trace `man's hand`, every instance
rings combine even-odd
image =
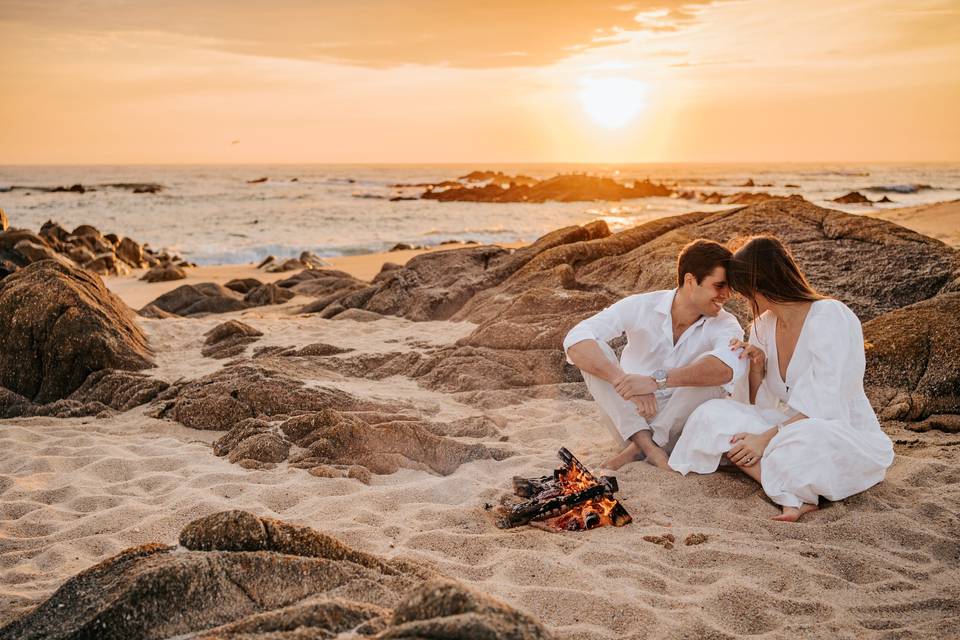
[[[619,395],[627,400],[632,400],[634,396],[643,396],[652,394],[657,391],[657,385],[655,380],[651,377],[646,375],[630,374],[625,374],[615,381],[614,386]]]
[[[629,400],[635,404],[638,414],[650,421],[657,413],[658,409],[657,402],[655,396],[651,394],[632,396]]]

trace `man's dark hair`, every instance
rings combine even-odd
[[[714,241],[699,239],[687,244],[681,251],[677,260],[678,286],[682,286],[685,274],[692,273],[696,279],[697,284],[701,283],[705,277],[713,272],[719,266],[727,267],[733,253],[726,247]]]

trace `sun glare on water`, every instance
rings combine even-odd
[[[645,105],[646,87],[642,82],[622,77],[604,77],[600,78],[588,77],[580,80],[579,99],[588,116],[599,125],[609,128],[618,128],[624,126],[637,116]]]

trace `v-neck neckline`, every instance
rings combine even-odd
[[[790,359],[782,373],[780,365],[780,353],[778,344],[779,322],[774,314],[774,339],[773,343],[776,356],[776,368],[777,374],[781,382],[788,391],[790,387],[787,381],[790,377],[789,373],[796,356],[797,349],[805,335],[807,323],[814,306],[819,301],[815,300],[810,305],[805,316],[792,353]]]

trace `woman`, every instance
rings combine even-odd
[[[749,405],[732,399],[712,400],[702,405],[691,415],[669,460],[670,467],[683,474],[715,472],[724,455],[747,475],[759,482],[770,499],[782,507],[782,513],[772,519],[792,522],[817,508],[819,497],[837,501],[880,483],[893,460],[892,443],[882,430],[862,388],[865,363],[862,328],[858,318],[842,302],[821,296],[811,287],[781,241],[771,237],[755,237],[734,254],[728,270],[728,284],[752,304],[754,315],[749,344],[732,341],[731,349],[744,349],[739,356],[749,358]]]

